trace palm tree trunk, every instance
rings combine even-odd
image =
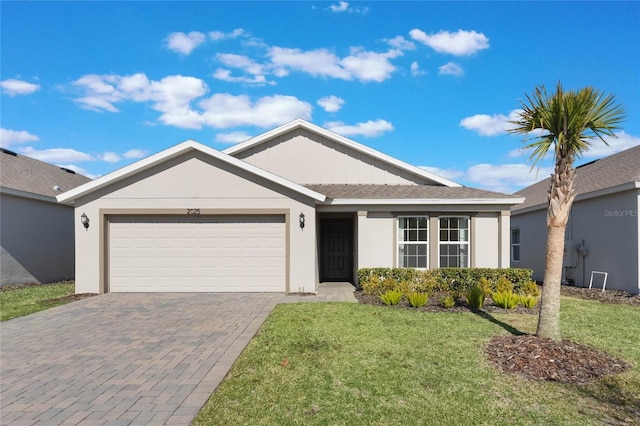
[[[537,332],[537,337],[549,338],[557,341],[561,340],[560,323],[560,296],[566,226],[573,201],[575,197],[574,185],[575,171],[572,166],[573,159],[560,154],[556,159],[555,172],[551,177],[551,185],[549,193],[549,203],[547,213],[547,222],[548,234],[547,238],[545,271]]]
[[[560,323],[560,295],[564,248],[565,229],[567,225],[561,226],[549,225],[546,250],[546,262],[544,279],[541,298],[539,319],[536,333],[538,337],[549,338],[557,341],[561,340]]]

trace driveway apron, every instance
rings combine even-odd
[[[2,323],[0,327],[0,421],[1,425],[62,424],[113,425],[189,424],[225,376],[236,359],[277,303],[298,301],[279,294],[181,293],[122,294],[114,293],[97,296]]]

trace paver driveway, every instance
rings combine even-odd
[[[235,360],[277,303],[297,301],[281,294],[189,294],[183,293],[115,294],[101,295],[2,323],[0,327],[1,425],[56,424],[118,425],[123,424],[175,424],[188,425],[226,374]]]

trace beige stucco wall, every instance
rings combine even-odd
[[[198,152],[191,152],[93,193],[76,201],[75,217],[76,237],[76,292],[104,292],[101,284],[105,279],[105,243],[108,239],[108,214],[177,214],[186,215],[188,209],[200,209],[201,214],[239,214],[244,213],[287,214],[289,218],[288,226],[289,252],[289,291],[316,292],[317,279],[315,233],[315,210],[313,201],[299,194]],[[89,229],[85,230],[80,223],[80,217],[84,212],[91,220]],[[306,215],[306,226],[302,231],[297,223],[300,212]]]
[[[638,280],[640,275],[638,266],[640,262],[639,245],[640,238],[638,212],[639,198],[637,189],[575,202],[567,225],[566,238],[572,245],[565,248],[571,260],[565,264],[573,267],[565,271],[575,279],[577,286],[588,286],[592,270],[608,272],[607,288],[622,290],[637,294],[640,292]],[[513,214],[512,219],[512,227],[521,227],[521,262],[512,262],[512,266],[532,268],[534,272],[534,279],[541,281],[544,277],[546,233],[546,210],[543,209],[524,214]],[[586,257],[577,256],[575,248],[583,239],[589,251]]]
[[[20,197],[2,193],[0,203],[0,238],[1,242],[0,265],[0,286],[30,283],[48,283],[74,278],[74,241],[73,208],[54,203]]]
[[[427,179],[416,176],[389,164],[374,159],[368,155],[362,153],[303,129],[298,129],[233,155],[234,156],[299,184],[388,184],[393,185],[418,183],[422,184],[429,183]]]
[[[417,210],[417,206],[412,206],[412,210],[405,213],[398,212],[398,206],[384,208],[372,206],[370,210],[363,210],[358,212],[358,267],[391,267],[398,266],[397,251],[397,217],[404,215],[424,215],[430,217],[429,228],[429,268],[438,268],[438,217],[452,215],[466,215],[471,217],[471,267],[508,267],[509,245],[504,240],[503,234],[509,227],[509,215],[503,211],[493,212],[477,212],[469,211],[461,213],[459,208],[449,212],[440,209],[433,211]]]

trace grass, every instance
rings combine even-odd
[[[470,313],[425,313],[412,310],[342,303],[324,304],[285,304],[277,307],[234,365],[228,376],[197,416],[195,425],[239,424],[254,425],[336,424],[409,425],[544,425],[631,424],[640,417],[640,346],[636,343],[640,330],[640,308],[571,299],[563,299],[562,320],[564,337],[603,349],[626,360],[634,366],[631,371],[588,385],[569,385],[545,382],[531,382],[513,375],[501,373],[488,364],[483,354],[483,347],[493,336],[513,331],[534,332],[537,316],[502,314],[488,318]]]
[[[70,295],[74,293],[74,282],[61,282],[52,284],[28,286],[21,288],[14,288],[0,291],[0,321],[4,321],[50,308],[67,302],[64,301],[54,302],[48,302],[44,303],[44,301]]]

